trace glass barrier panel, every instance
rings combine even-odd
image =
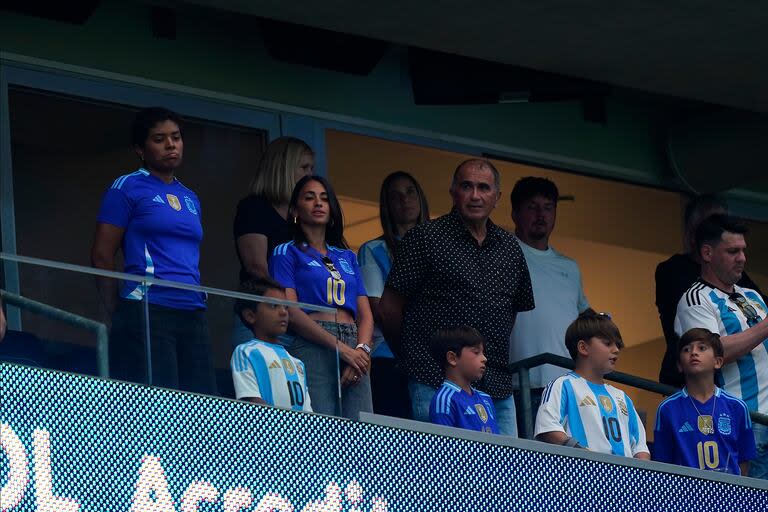
[[[253,287],[246,293],[149,279],[142,281],[135,276],[100,271],[92,268],[0,253],[4,269],[11,269],[19,275],[20,289],[13,292],[2,290],[4,307],[9,308],[10,328],[0,348],[0,359],[30,365],[224,397],[261,401],[283,407],[357,418],[356,409],[371,411],[369,386],[361,399],[349,390],[363,390],[370,362],[363,356],[363,372],[352,373],[346,369],[350,353],[360,358],[353,326],[336,322],[337,313],[334,309],[289,302],[283,290]],[[200,297],[204,308],[178,309],[156,304],[169,293]],[[290,325],[290,314],[310,315],[320,327],[307,336],[299,336]],[[15,321],[14,307],[21,311],[20,321]],[[340,348],[341,341],[346,341],[346,348]],[[125,298],[118,298],[118,289]]]
[[[105,377],[111,376],[109,361],[111,316],[108,312],[114,303],[108,305],[102,299],[105,293],[116,290],[120,285],[119,280],[108,277],[99,277],[81,272],[17,262],[12,262],[19,277],[20,289],[11,291],[6,288],[4,281],[0,283],[3,306],[8,316],[8,328],[0,346],[0,359],[27,365],[76,373]],[[145,319],[143,308],[138,308],[132,321],[141,330]]]

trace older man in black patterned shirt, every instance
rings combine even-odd
[[[512,375],[508,370],[509,339],[517,312],[534,309],[534,301],[528,269],[520,247],[513,236],[493,223],[489,217],[500,197],[499,173],[490,161],[473,158],[460,164],[454,173],[450,191],[453,201],[453,209],[449,214],[410,230],[398,245],[397,253],[376,313],[385,336],[408,377],[414,420],[429,421],[429,403],[443,379],[440,367],[429,355],[428,340],[438,329],[467,325],[477,328],[485,338],[486,374],[475,386],[493,397],[497,415],[496,420],[502,434],[517,436],[514,400],[512,396]]]

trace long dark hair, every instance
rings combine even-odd
[[[330,218],[325,233],[325,240],[327,244],[344,249],[350,248],[343,235],[343,213],[339,202],[334,190],[329,181],[320,176],[314,175],[308,175],[300,179],[296,184],[291,195],[289,206],[289,218],[294,215],[294,241],[298,244],[302,244],[307,242],[306,236],[300,224],[296,219],[295,214],[296,208],[301,190],[308,182],[313,180],[318,182],[324,187],[328,197]]]
[[[387,176],[383,182],[380,191],[380,219],[383,232],[383,238],[393,260],[396,253],[395,249],[397,244],[396,231],[396,227],[389,210],[389,203],[388,196],[389,188],[394,181],[400,178],[406,178],[412,182],[418,194],[420,211],[417,224],[424,223],[430,219],[428,205],[426,197],[418,181],[410,174],[404,171],[395,171]]]

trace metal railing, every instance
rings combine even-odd
[[[549,353],[545,353],[518,361],[509,365],[509,369],[514,373],[518,373],[521,402],[518,406],[522,408],[523,422],[523,430],[520,437],[532,438],[533,430],[533,413],[531,405],[531,391],[529,375],[529,369],[546,364],[550,364],[570,370],[574,370],[574,363],[572,359]],[[669,385],[662,384],[658,382],[633,375],[620,372],[613,372],[605,375],[605,379],[636,388],[667,396],[671,395],[679,391],[679,389]],[[754,411],[750,411],[751,421],[764,425],[768,425],[768,415]]]
[[[0,290],[0,297],[6,303],[31,312],[37,314],[81,328],[94,332],[96,336],[97,368],[99,376],[109,378],[108,335],[108,331],[105,324],[78,315],[10,292],[4,290]]]

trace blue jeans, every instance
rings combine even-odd
[[[408,388],[411,401],[413,418],[415,420],[425,422],[430,422],[429,411],[431,401],[437,389],[426,385],[409,378],[408,384]],[[513,396],[503,399],[493,399],[497,422],[501,434],[513,437],[518,437],[516,418],[516,410]]]
[[[293,356],[303,361],[305,366],[307,385],[313,411],[322,414],[342,416],[357,421],[361,412],[373,412],[370,378],[370,374],[364,375],[354,384],[342,389],[339,398],[339,375],[346,365],[337,358],[336,351],[304,338],[297,336],[287,350]],[[356,324],[339,324],[327,321],[316,321],[320,326],[337,337],[341,341],[351,347],[355,347],[358,342]]]
[[[768,426],[760,425],[762,424],[753,423],[753,430],[755,438],[757,453],[756,458],[751,461],[749,473],[750,477],[768,480]]]

